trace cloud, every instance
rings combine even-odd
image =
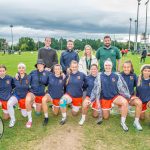
[[[17,36],[21,36],[27,34],[33,36],[44,36],[47,32],[55,36],[58,36],[70,34],[83,34],[81,35],[89,34],[93,34],[93,35],[102,33],[121,34],[128,34],[129,26],[129,18],[131,17],[135,20],[136,16],[137,2],[132,0],[105,0],[107,1],[99,0],[54,0],[56,1],[48,0],[31,0],[33,1],[27,0],[6,0],[0,2],[1,9],[0,10],[0,32],[1,36],[6,36],[6,37],[10,35],[10,30],[9,25],[12,24],[14,25],[14,33]],[[144,32],[145,15],[145,11],[144,0],[140,7],[139,26],[139,32]],[[134,21],[132,23],[132,35],[134,32]],[[148,25],[148,32],[150,32],[150,28]],[[2,32],[6,29],[8,33]],[[148,19],[148,24],[150,21],[150,19]]]

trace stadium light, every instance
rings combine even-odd
[[[138,48],[137,46],[138,38],[138,29],[139,15],[139,7],[141,3],[140,4],[141,0],[136,0],[138,1],[137,12],[137,21],[136,28],[136,32],[135,45],[135,50],[139,49]]]
[[[136,49],[136,36],[137,30],[136,32],[137,24],[137,20],[133,21],[135,22],[135,37],[134,48],[134,52]]]
[[[146,8],[146,15],[145,28],[145,45],[146,47],[147,35],[147,19],[148,7],[149,0],[147,0],[146,4],[145,2]]]
[[[131,30],[131,26],[132,18],[129,18],[130,23],[129,32],[129,43],[128,50],[130,50],[130,42]]]
[[[13,25],[12,24],[10,25],[11,31],[12,43],[11,49],[13,50],[13,29],[12,31]]]

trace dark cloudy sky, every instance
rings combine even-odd
[[[15,39],[21,36],[42,37],[49,35],[56,37],[62,37],[60,36],[71,38],[77,38],[75,37],[81,38],[86,36],[91,37],[98,37],[100,33],[107,34],[111,33],[112,34],[119,34],[123,35],[128,34],[129,26],[129,20],[130,16],[134,20],[136,19],[137,0],[6,0],[4,1],[0,0],[0,37],[5,37],[9,39],[10,35],[10,29],[9,25],[12,24],[14,25],[13,31]],[[145,16],[145,2],[148,0],[143,0],[140,7],[139,26],[139,33],[144,32]],[[148,32],[150,32],[150,10],[148,16]],[[133,20],[132,27],[132,33],[134,33],[134,22]]]

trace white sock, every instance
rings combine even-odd
[[[81,120],[85,121],[85,119],[86,115],[82,114],[82,116]]]
[[[32,111],[27,111],[28,117],[28,121],[31,122],[32,122]]]
[[[12,106],[8,108],[8,112],[10,116],[11,120],[11,121],[15,121],[16,119],[15,118],[15,114],[13,106]]]
[[[139,122],[139,118],[136,117],[134,122],[137,123]]]
[[[66,119],[66,115],[67,117],[66,113],[62,113],[63,120],[64,119]]]
[[[48,113],[44,113],[45,118],[48,118]]]
[[[125,123],[126,119],[126,117],[121,117],[121,123]]]

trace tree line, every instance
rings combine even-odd
[[[30,37],[21,37],[18,42],[17,44],[13,45],[13,50],[18,51],[18,50],[25,51],[37,51],[39,48],[44,47],[44,41],[34,41],[34,39]],[[74,42],[74,48],[76,49],[83,50],[85,45],[87,44],[91,45],[94,50],[96,50],[101,46],[103,45],[103,41],[99,39],[75,39]],[[51,47],[57,50],[64,50],[66,49],[67,39],[61,38],[60,39],[52,38],[52,42]],[[0,38],[0,50],[5,50],[12,49],[12,45],[11,47],[7,42],[6,39]],[[128,47],[128,42],[124,42],[112,41],[112,45],[113,45],[119,48],[120,49],[127,49]],[[135,49],[134,48],[134,42],[131,42],[131,50]]]

